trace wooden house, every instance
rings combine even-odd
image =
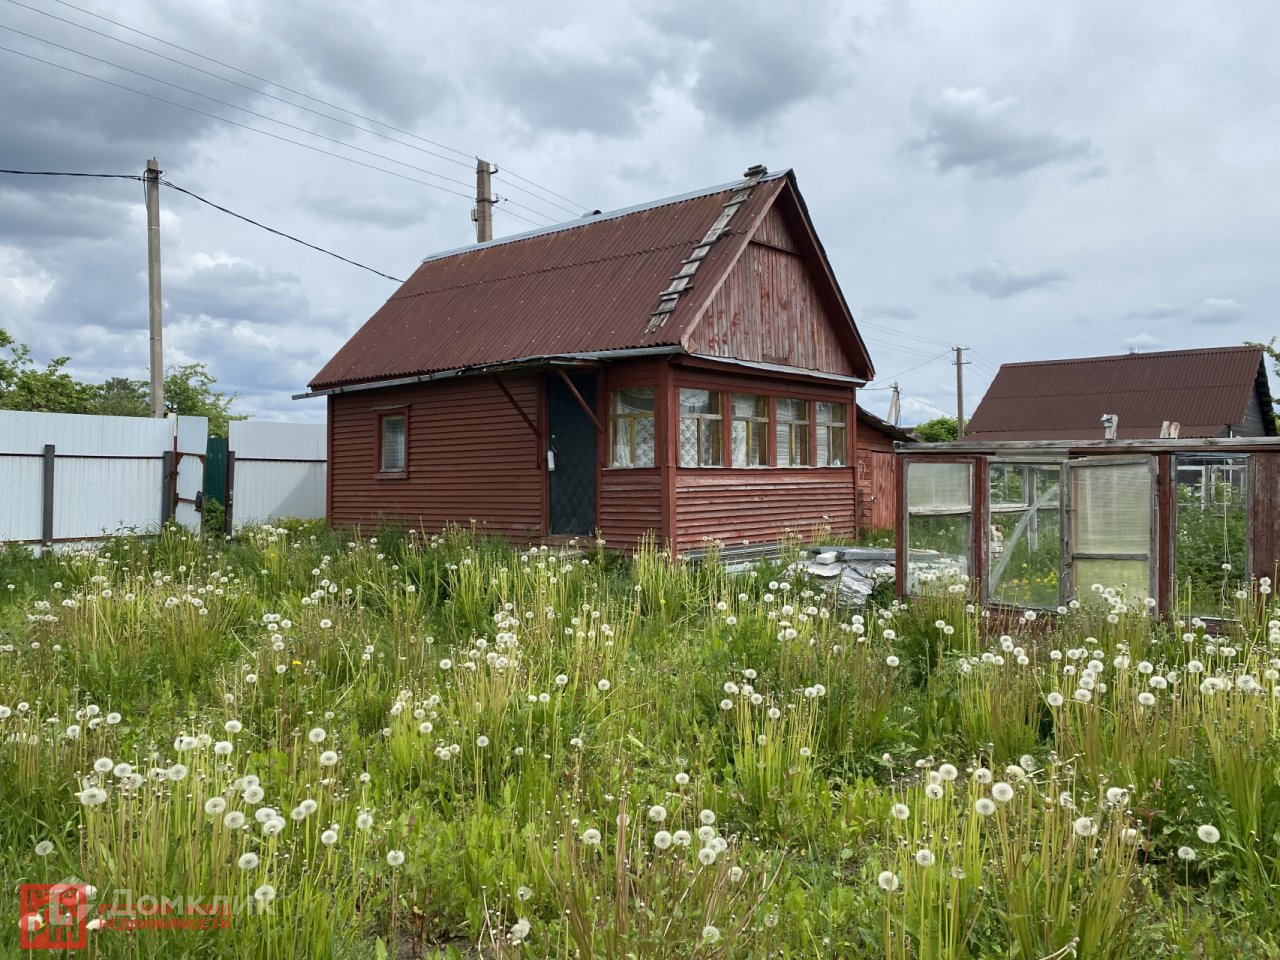
[[[1113,418],[1116,439],[1159,439],[1166,424],[1178,424],[1177,436],[1188,438],[1271,437],[1277,434],[1262,347],[1243,345],[1003,364],[965,428],[966,438],[998,441],[1103,439],[1102,417]]]
[[[336,525],[370,524],[394,516],[425,530],[459,522],[520,540],[562,536],[598,536],[624,547],[649,534],[684,550],[715,540],[731,544],[767,541],[821,527],[846,536],[857,529],[856,389],[873,376],[872,364],[791,172],[772,173],[755,166],[736,182],[429,257],[313,379],[309,396],[327,396],[329,440],[328,519]]]

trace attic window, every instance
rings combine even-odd
[[[402,474],[406,472],[406,416],[402,413],[380,416],[380,472],[386,474]]]

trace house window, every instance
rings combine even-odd
[[[811,464],[809,444],[809,406],[808,401],[780,398],[776,402],[778,459],[778,466],[807,466]]]
[[[755,467],[768,465],[767,432],[769,422],[767,400],[762,396],[742,394],[733,394],[731,404],[731,461],[733,467]]]
[[[722,421],[721,394],[712,391],[692,389],[680,389],[679,461],[680,467],[722,466]]]
[[[819,466],[844,466],[847,462],[847,431],[846,426],[847,408],[846,404],[821,402],[817,405],[817,462]]]
[[[612,392],[610,408],[611,466],[628,468],[635,467],[652,467],[654,463],[654,389],[650,387],[621,389]]]
[[[406,473],[406,416],[402,414],[391,414],[380,417],[380,472],[385,473]]]

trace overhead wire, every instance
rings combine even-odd
[[[949,350],[931,357],[917,364],[891,376],[879,377],[875,382],[891,381],[916,370],[946,356]]]
[[[157,177],[158,183],[191,197],[217,210],[261,229],[382,277],[398,283],[404,283],[401,279],[267,225],[216,203],[196,193],[163,178]],[[145,181],[146,177],[134,174],[113,174],[55,171],[34,171],[10,169],[0,169],[0,174],[35,176],[100,178]]]
[[[313,102],[468,159],[463,161],[427,150],[312,109],[185,62],[55,15],[15,0],[7,0],[12,4],[99,35],[177,64],[311,113],[426,153],[449,162],[468,166],[476,160],[474,155],[331,102],[311,95],[167,40],[64,0],[54,0],[61,5],[223,68]],[[507,175],[577,207],[577,211],[517,186],[512,187],[577,217],[584,205],[507,169]]]
[[[0,44],[0,51],[11,53],[85,78],[93,80],[212,119],[249,131],[363,167],[436,189],[472,201],[472,196],[434,183],[371,164],[310,144],[264,130],[147,92],[21,51]],[[536,227],[541,225],[512,211],[511,215]]]
[[[19,30],[0,22],[0,28],[96,62],[175,89],[183,92],[250,115],[363,154],[407,168],[465,188],[470,184],[394,158],[346,142],[224,100],[93,55],[81,50],[61,44],[55,41]]]
[[[358,262],[284,232],[229,209],[172,182],[162,178],[158,181],[165,186],[186,195],[219,211],[271,233],[332,257],[344,262],[398,283],[404,283],[404,280]]]

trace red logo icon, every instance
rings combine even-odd
[[[69,950],[82,949],[87,946],[87,888],[84,884],[61,883],[57,884],[24,884],[20,886],[20,948],[26,950]]]

